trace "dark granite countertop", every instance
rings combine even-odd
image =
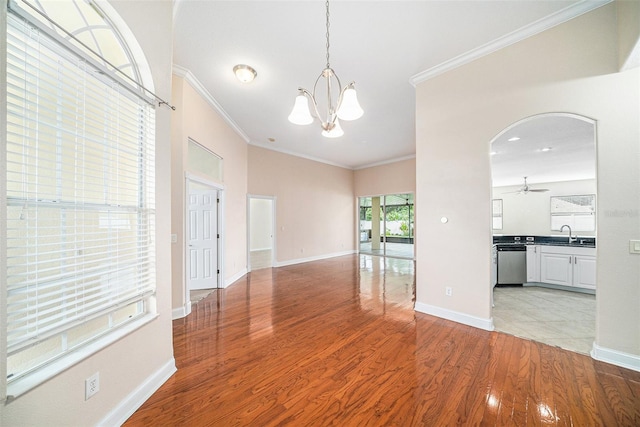
[[[582,237],[578,236],[576,241],[569,243],[568,240],[568,236],[548,236],[506,235],[502,235],[498,236],[493,236],[493,243],[501,245],[545,245],[560,246],[575,247],[596,248],[596,241],[595,237]]]

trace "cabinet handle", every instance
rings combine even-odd
[[[572,258],[574,257],[570,256],[569,259],[569,264],[572,264]]]

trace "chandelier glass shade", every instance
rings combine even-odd
[[[299,87],[292,112],[288,118],[290,122],[300,125],[311,124],[316,116],[320,121],[323,136],[331,138],[342,136],[344,133],[339,123],[339,119],[347,121],[358,119],[365,113],[359,104],[355,88],[355,82],[351,82],[343,88],[339,79],[334,70],[330,67],[329,58],[329,2],[326,1],[326,27],[327,51],[326,55],[327,61],[326,67],[317,78],[312,91]],[[319,110],[317,94],[319,83],[323,78],[325,83],[319,86],[326,89],[326,99],[322,100],[326,102],[326,114],[323,118]],[[335,100],[332,91],[336,87],[338,95]],[[313,108],[313,115],[309,107],[309,100]]]

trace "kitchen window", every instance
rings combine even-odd
[[[562,225],[569,225],[574,232],[581,231],[595,231],[596,227],[595,211],[596,209],[596,200],[595,195],[572,195],[570,196],[555,196],[550,198],[551,225],[551,229],[555,231],[560,231]]]

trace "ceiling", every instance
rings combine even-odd
[[[359,120],[341,123],[345,136],[333,139],[322,137],[318,121],[306,126],[293,125],[287,121],[299,86],[312,90],[314,82],[326,64],[325,5],[324,1],[225,1],[175,0],[174,63],[180,71],[194,77],[207,95],[210,102],[248,143],[259,146],[352,169],[356,169],[415,156],[415,83],[564,21],[609,1],[545,0],[483,1],[357,1],[335,0],[330,3],[330,64],[344,84],[355,80],[360,104],[366,113]],[[235,64],[248,64],[259,73],[253,83],[243,84],[236,80],[232,70]],[[526,131],[533,135],[540,135],[531,122]],[[522,179],[522,167],[508,169]],[[550,160],[557,151],[547,153]]]
[[[500,134],[491,144],[492,179],[494,187],[524,184],[524,176],[529,184],[589,179],[595,179],[596,173],[595,124],[588,120],[564,114],[553,114],[533,117],[522,121]]]

